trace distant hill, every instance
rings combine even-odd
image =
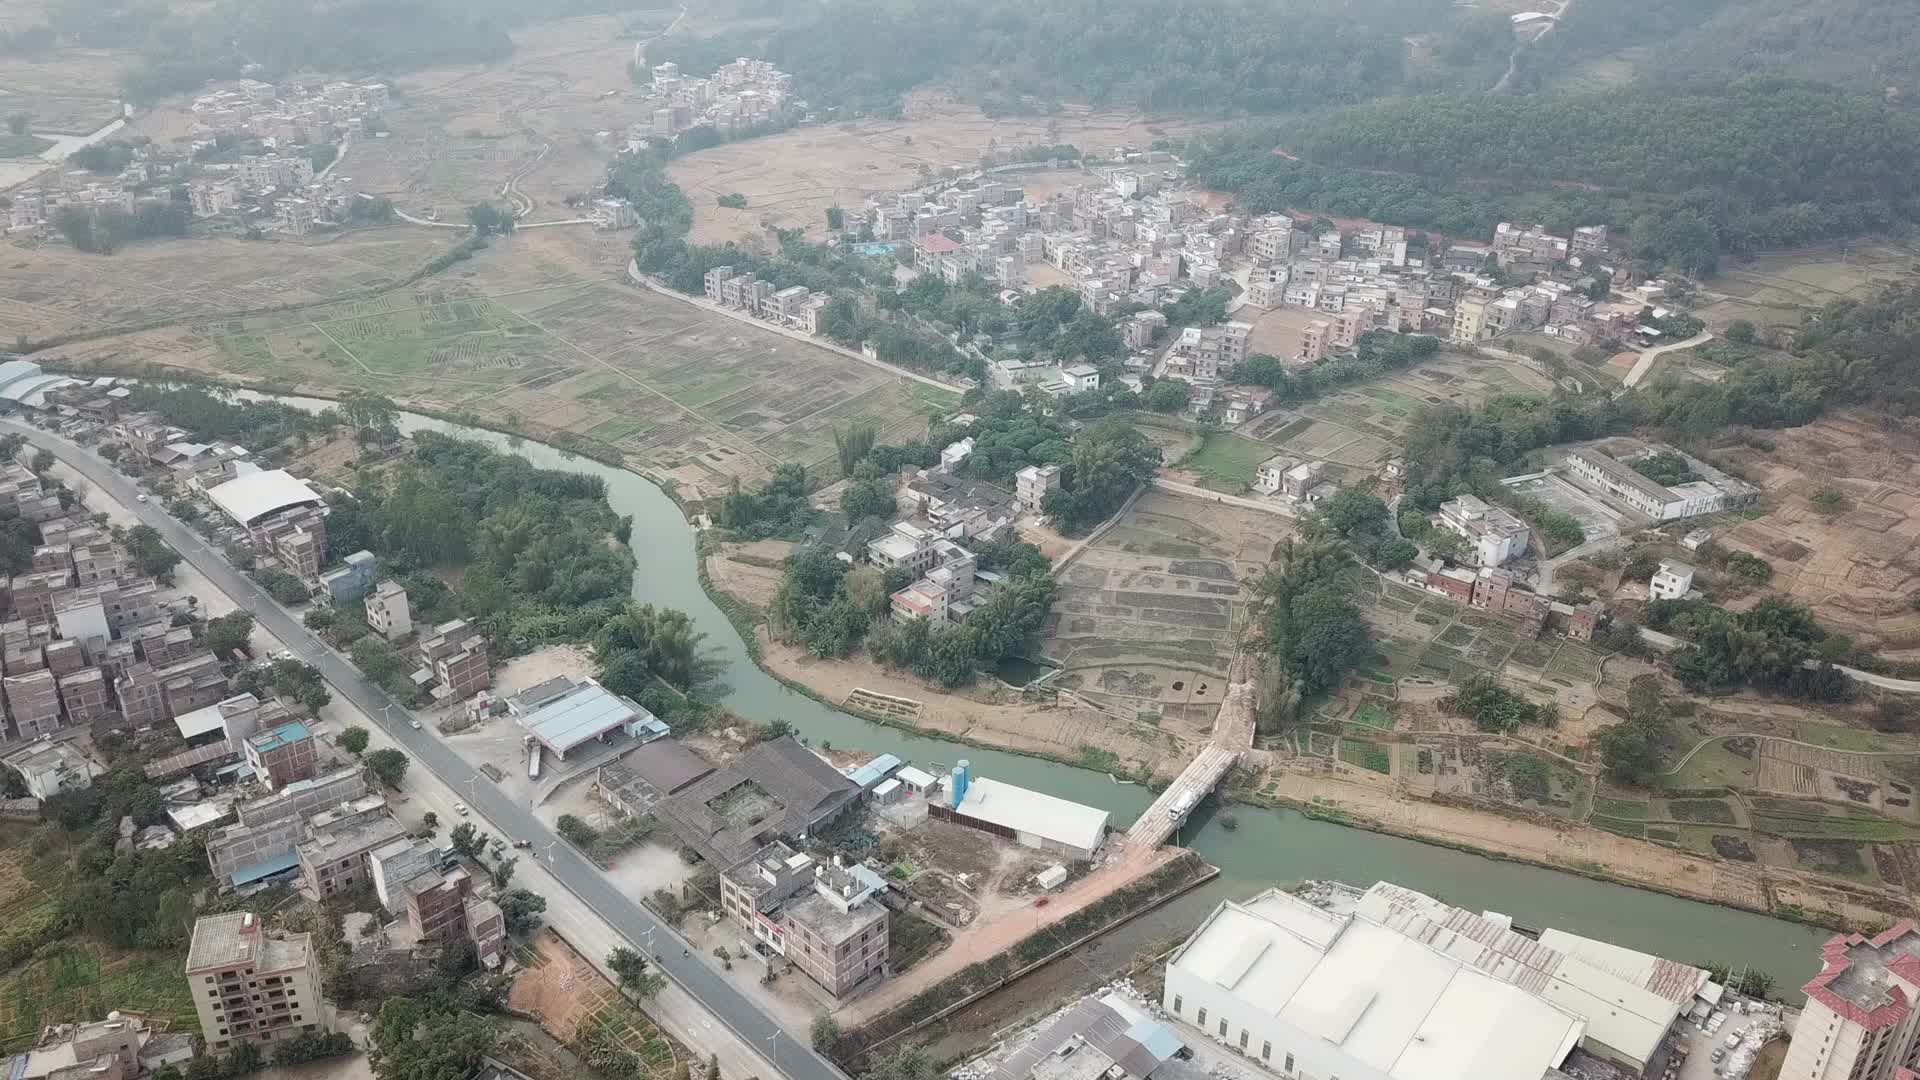
[[[1719,253],[1807,243],[1920,220],[1920,112],[1831,86],[1755,76],[1713,86],[1647,87],[1577,95],[1466,95],[1405,98],[1331,110],[1204,140],[1194,148],[1194,176],[1257,211],[1296,207],[1465,235],[1484,234],[1499,220],[1537,221],[1559,230],[1594,221],[1632,229],[1637,253],[1649,262],[1709,270]]]
[[[1585,62],[1624,53],[1641,79],[1664,81],[1768,72],[1907,96],[1920,95],[1920,14],[1910,0],[1575,0],[1562,24],[1525,57],[1526,87],[1550,87],[1575,74]]]
[[[762,56],[796,75],[799,92],[812,104],[886,113],[906,90],[928,83],[953,85],[992,113],[1043,112],[1062,101],[1217,114],[1269,113],[1368,100],[1389,93],[1489,87],[1500,77],[1514,44],[1510,20],[1499,12],[1461,10],[1445,0],[979,0],[958,4],[945,0],[812,0],[785,4],[775,24],[703,39],[669,38],[647,48],[649,64],[672,60],[688,71],[707,71],[740,55]]]

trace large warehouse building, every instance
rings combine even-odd
[[[521,725],[550,752],[560,759],[581,746],[620,730],[639,738],[665,733],[654,729],[663,726],[648,710],[629,699],[611,692],[592,679],[587,679],[546,698],[519,718]]]
[[[256,521],[298,507],[323,505],[324,499],[304,481],[280,469],[250,473],[209,489],[206,494],[213,503],[242,527],[252,527]]]
[[[1523,933],[1499,914],[1471,912],[1383,881],[1365,892],[1334,885],[1312,902],[1272,889],[1244,903],[1224,902],[1175,956],[1168,969],[1166,1005],[1215,1038],[1284,1073],[1419,1080],[1537,1080],[1575,1048],[1638,1074],[1645,1071],[1669,1032],[1689,1010],[1710,1008],[1722,992],[1706,970],[1565,932]]]
[[[929,806],[929,815],[996,835],[1029,847],[1084,861],[1092,859],[1104,838],[1110,815],[1107,811],[999,781],[971,777],[968,762],[962,761],[954,770],[946,791]]]
[[[1357,915],[1337,913],[1273,888],[1244,903],[1224,901],[1167,964],[1163,1006],[1207,1035],[1276,1073],[1357,1080],[1540,1080],[1578,1045],[1586,1026],[1580,1018],[1429,945]]]

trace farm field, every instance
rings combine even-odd
[[[1718,328],[1735,319],[1745,319],[1763,327],[1790,329],[1798,326],[1803,315],[1836,300],[1862,297],[1885,285],[1913,279],[1920,270],[1920,248],[1890,240],[1866,240],[1818,248],[1783,251],[1725,263],[1701,296],[1707,302],[1693,312],[1708,322],[1710,328]]]
[[[1271,446],[1235,435],[1218,432],[1210,432],[1205,435],[1200,448],[1181,463],[1181,467],[1199,474],[1202,484],[1212,489],[1235,494],[1244,493],[1256,479],[1259,464],[1275,454]]]
[[[533,201],[531,222],[575,216],[563,203],[568,196],[584,194],[604,177],[614,143],[592,139],[591,132],[623,133],[628,125],[650,119],[625,72],[633,41],[617,37],[626,18],[652,18],[649,14],[573,18],[526,27],[514,32],[514,57],[503,65],[433,69],[400,77],[400,97],[385,114],[390,136],[356,143],[342,167],[360,190],[392,198],[396,205],[412,214],[455,220],[474,202],[500,200],[499,187],[518,169],[532,168],[515,186]],[[670,21],[674,13],[663,8],[658,22]]]
[[[1728,449],[1724,455],[1765,491],[1758,514],[1729,521],[1716,538],[1729,548],[1747,551],[1771,562],[1775,571],[1768,588],[1809,606],[1824,625],[1894,659],[1920,659],[1920,614],[1910,599],[1920,588],[1920,462],[1920,439],[1841,411],[1804,426],[1770,433],[1777,449],[1770,453],[1746,447]],[[1852,506],[1827,517],[1810,501],[1814,494],[1830,484],[1844,490]]]
[[[49,1024],[84,1019],[102,1019],[110,1009],[126,1009],[147,1014],[169,1031],[198,1031],[198,1022],[189,987],[180,975],[185,951],[178,949],[119,951],[83,939],[71,938],[36,951],[30,960],[0,976],[0,1043],[10,1051],[21,1050]],[[48,900],[26,875],[26,846],[33,831],[11,825],[0,832],[0,927],[0,940],[37,939],[57,913],[58,903]]]
[[[378,229],[307,238],[255,241],[213,236],[134,244],[110,256],[82,254],[64,245],[48,245],[32,251],[0,249],[0,340],[44,340],[71,334],[205,318],[224,313],[314,302],[385,287],[412,274],[457,239],[437,231]]]
[[[795,129],[778,135],[706,149],[674,160],[667,174],[686,194],[694,210],[692,242],[712,244],[762,239],[768,227],[803,228],[814,241],[823,238],[828,206],[858,207],[868,194],[907,190],[925,181],[925,171],[974,166],[982,153],[995,146],[1070,143],[1086,149],[1131,144],[1146,145],[1157,138],[1202,130],[1204,123],[1066,106],[1056,116],[988,118],[975,107],[922,99],[909,107],[906,120],[867,120]],[[746,195],[746,209],[717,207],[716,198],[733,193]],[[1040,185],[1059,185],[1057,173],[1041,177]]]
[[[1373,472],[1400,447],[1414,411],[1422,405],[1454,404],[1471,406],[1502,392],[1547,392],[1549,380],[1515,363],[1443,353],[1429,362],[1345,389],[1295,409],[1278,409],[1240,426],[1239,434],[1269,444],[1274,452],[1327,462],[1329,478],[1344,485]]]
[[[1055,594],[1042,652],[1065,669],[1053,684],[1119,710],[1152,717],[1179,718],[1202,728],[1211,723],[1225,689],[1227,669],[1246,619],[1253,581],[1286,531],[1284,519],[1154,491],[1143,496],[1123,519],[1067,567]]]
[[[723,492],[733,479],[758,480],[781,461],[820,466],[832,457],[831,428],[869,417],[881,424],[883,441],[904,441],[922,434],[927,417],[945,405],[944,395],[841,357],[642,290],[619,285],[580,283],[527,288],[489,295],[458,279],[437,278],[374,298],[243,319],[208,320],[133,341],[167,342],[169,349],[142,345],[147,355],[190,370],[329,393],[365,389],[441,410],[473,412],[489,423],[539,432],[573,432],[616,448],[637,467],[679,483],[692,498]],[[116,339],[58,350],[70,363],[118,357],[128,346]]]

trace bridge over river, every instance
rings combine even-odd
[[[1160,796],[1136,819],[1126,835],[1126,846],[1136,854],[1152,851],[1162,845],[1252,746],[1255,726],[1252,662],[1244,656],[1236,658],[1229,675],[1230,682],[1209,741]]]

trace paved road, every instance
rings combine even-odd
[[[1156,475],[1150,481],[1152,486],[1159,489],[1208,501],[1290,518],[1299,517],[1297,509],[1278,500],[1257,499],[1226,494],[1172,480]]]
[[[0,421],[0,431],[18,432],[67,463],[108,496],[120,500],[215,585],[255,613],[260,627],[315,663],[336,692],[356,705],[397,745],[451,788],[470,792],[468,804],[502,836],[532,841],[554,877],[637,948],[650,938],[658,944],[659,965],[682,988],[751,1045],[763,1048],[780,1075],[796,1080],[844,1080],[844,1074],[789,1034],[697,956],[683,956],[684,940],[636,902],[620,894],[600,872],[523,807],[518,805],[426,730],[410,730],[406,710],[361,676],[357,669],[329,649],[195,535],[151,503],[138,503],[139,491],[131,481],[72,442],[16,421]]]
[[[1624,387],[1629,388],[1635,387],[1651,369],[1655,360],[1664,353],[1694,347],[1713,340],[1714,334],[1703,332],[1683,341],[1658,346],[1644,350],[1631,370],[1623,380]]]

